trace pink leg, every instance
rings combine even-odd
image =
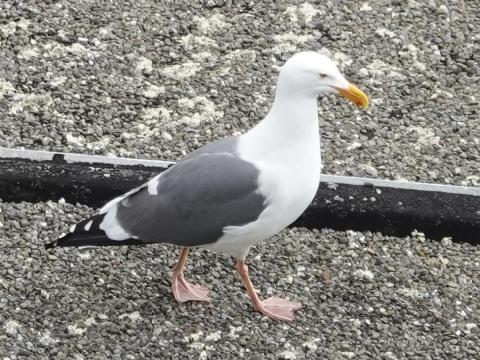
[[[248,268],[244,260],[237,260],[236,269],[239,273],[242,279],[248,294],[252,301],[255,309],[256,310],[273,319],[280,320],[290,321],[294,320],[294,310],[298,310],[303,306],[299,303],[293,302],[276,297],[272,297],[262,301],[259,298],[256,293],[248,273]]]
[[[183,272],[186,260],[189,250],[188,248],[183,248],[178,262],[173,271],[172,282],[172,290],[175,298],[177,302],[181,303],[189,301],[201,301],[210,302],[208,295],[209,290],[205,287],[200,285],[191,284],[185,280]]]

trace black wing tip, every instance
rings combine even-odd
[[[72,227],[70,232],[60,237],[56,240],[48,243],[44,245],[46,250],[58,247],[96,247],[111,246],[134,245],[144,245],[148,242],[135,238],[130,238],[123,240],[113,240],[109,238],[103,230],[101,230],[99,226],[102,219],[103,219],[103,215],[95,215],[80,222]],[[88,224],[87,230],[84,228]]]
[[[78,248],[87,247],[95,247],[116,246],[120,246],[129,245],[138,246],[145,245],[149,243],[138,239],[130,238],[123,240],[118,241],[110,239],[104,235],[95,235],[81,234],[69,233],[63,237],[51,242],[44,245],[47,250],[59,247],[74,247]]]
[[[103,238],[106,236],[102,231],[100,233],[99,224],[101,220],[101,215],[94,215],[86,219],[85,219],[78,223],[73,225],[68,233],[60,235],[59,238],[44,245],[45,249],[51,249],[59,247],[81,247],[90,244],[87,244],[93,240],[91,239]],[[85,225],[89,223],[90,222],[88,231],[85,229]]]
[[[55,241],[48,243],[44,245],[45,249],[49,250],[50,249],[57,247],[58,241],[59,240],[55,240]]]
[[[72,233],[66,233],[68,234],[61,235],[59,238],[44,245],[45,249],[49,250],[55,248],[64,246],[64,241],[72,235]]]

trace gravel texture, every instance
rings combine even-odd
[[[266,114],[270,104],[279,65],[297,50],[312,49],[331,54],[347,75],[370,95],[372,105],[368,111],[362,111],[333,96],[322,102],[320,111],[322,129],[324,169],[326,173],[475,185],[480,183],[479,59],[480,53],[480,3],[476,1],[312,1],[308,2],[248,1],[160,1],[100,2],[85,0],[21,2],[6,0],[0,1],[0,146],[34,148],[173,160],[211,140],[247,130]]]
[[[121,247],[90,250],[60,249],[48,254],[41,245],[69,228],[70,224],[88,215],[91,209],[62,202],[1,204],[0,273],[0,355],[7,359],[306,359],[478,359],[480,348],[480,262],[480,248],[452,243],[447,238],[440,242],[430,241],[417,232],[406,238],[384,237],[378,234],[297,229],[286,230],[264,245],[256,248],[249,257],[253,281],[262,294],[287,295],[302,302],[304,306],[293,323],[275,322],[254,312],[233,269],[233,260],[200,250],[193,252],[187,267],[188,278],[207,285],[212,291],[213,303],[176,305],[169,290],[169,275],[179,250],[172,246]]]
[[[480,5],[478,1],[312,1],[308,2],[246,1],[160,1],[102,2],[82,0],[6,2],[0,1],[0,146],[174,160],[211,140],[246,131],[268,112],[279,66],[295,51],[313,49],[329,54],[339,63],[345,74],[370,95],[372,107],[363,112],[333,95],[322,101],[320,111],[325,173],[475,185],[480,183],[480,140],[479,103]],[[233,260],[199,250],[194,252],[188,264],[188,277],[211,287],[213,304],[176,305],[169,291],[169,272],[179,252],[171,246],[123,247],[91,250],[59,249],[48,254],[41,246],[93,211],[85,206],[53,202],[36,204],[0,202],[0,358],[5,359],[330,359],[480,359],[480,249],[466,245],[430,241],[417,232],[404,239],[366,233],[287,229],[268,243],[253,250],[249,258],[253,280],[262,294],[289,295],[306,305],[293,324],[279,323],[255,314],[233,269]]]

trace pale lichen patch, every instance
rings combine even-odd
[[[95,318],[93,317],[91,317],[87,319],[84,322],[84,324],[88,327],[96,324]]]
[[[400,56],[405,58],[409,57],[415,60],[418,58],[419,50],[414,44],[408,44],[402,48],[399,53]]]
[[[302,345],[306,350],[308,352],[314,352],[316,351],[318,347],[317,343],[322,341],[321,340],[320,338],[312,338],[314,339],[309,339],[309,340],[304,342]]]
[[[346,351],[347,352],[340,352],[340,356],[341,354],[344,358],[348,359],[352,359],[356,356],[354,352],[350,352]]]
[[[438,145],[440,141],[440,137],[436,135],[433,129],[417,126],[412,126],[408,128],[409,133],[410,132],[415,132],[417,136],[417,142],[415,146],[416,148],[420,148],[425,146],[429,146]]]
[[[86,141],[84,137],[81,135],[76,136],[71,133],[67,132],[65,136],[67,144],[71,146],[82,147],[84,146]]]
[[[291,22],[294,23],[298,22],[298,13],[297,15],[298,7],[295,5],[290,5],[292,6],[288,6],[284,12],[284,16],[285,14]]]
[[[16,29],[16,22],[13,21],[8,23],[0,25],[0,32],[5,36],[12,35],[15,33]]]
[[[256,59],[256,53],[254,50],[244,49],[237,49],[230,52],[226,53],[222,66],[218,69],[218,75],[223,76],[228,74],[232,71],[232,67],[237,67],[237,64],[242,64],[242,65],[254,62]]]
[[[429,293],[425,291],[421,291],[415,288],[400,287],[402,288],[398,289],[398,293],[399,293],[407,297],[414,299],[422,299],[429,298],[430,294]]]
[[[304,3],[299,6],[299,11],[302,16],[307,24],[310,23],[315,16],[321,12],[317,9],[311,4],[307,2]]]
[[[243,61],[247,61],[252,62],[256,60],[256,53],[254,50],[244,49],[236,49],[226,54],[225,59],[231,61],[236,61],[241,60],[243,63]]]
[[[300,357],[300,352],[290,343],[288,342],[284,342],[286,343],[283,343],[284,350],[277,353],[277,359],[293,360],[297,359],[299,355]]]
[[[323,47],[318,51],[319,53],[328,57],[334,61],[340,68],[344,68],[349,66],[353,63],[353,59],[349,56],[346,54],[340,51],[336,51],[334,52],[325,47]]]
[[[186,35],[180,38],[180,41],[186,50],[190,51],[195,48],[200,48],[204,49],[213,48],[218,48],[218,45],[216,41],[206,36],[198,36],[191,34]]]
[[[205,337],[205,341],[217,341],[221,339],[221,337],[222,331],[220,330],[214,332],[209,334]]]
[[[193,60],[194,60],[197,62],[202,62],[204,61],[212,58],[212,54],[210,52],[204,51],[200,51],[202,52],[192,54],[191,56]]]
[[[300,35],[290,32],[279,35],[275,35],[274,40],[276,44],[272,49],[273,53],[279,54],[287,52],[293,52],[297,50],[299,46],[304,44],[309,41],[313,40],[313,35],[308,34]]]
[[[198,342],[203,335],[203,333],[202,331],[198,331],[190,334],[184,337],[184,342]]]
[[[170,120],[171,116],[171,111],[165,108],[161,107],[158,107],[154,108],[144,108],[142,118],[147,122],[149,122],[153,120],[157,121],[162,119],[165,120]]]
[[[154,108],[148,108],[144,109],[142,116],[140,121],[136,122],[133,127],[133,131],[138,137],[143,138],[150,138],[154,136],[158,136],[161,132],[161,129],[170,121],[171,117],[171,111],[165,108],[161,107]]]
[[[353,271],[353,274],[356,278],[370,281],[374,279],[374,275],[371,271],[367,270],[360,269]]]
[[[21,18],[16,24],[17,28],[19,28],[23,30],[27,30],[27,29],[31,23],[32,22],[28,19]]]
[[[17,56],[21,59],[29,60],[30,59],[36,57],[40,55],[39,49],[36,47],[23,47],[19,52]]]
[[[68,77],[62,76],[54,78],[49,82],[50,86],[51,86],[55,88],[60,86],[64,84],[66,82],[67,78]]]
[[[368,2],[365,2],[361,5],[360,10],[360,11],[364,12],[368,12],[372,11],[372,8]]]
[[[137,311],[135,311],[131,313],[126,313],[119,316],[119,319],[122,319],[126,317],[130,319],[133,323],[134,322],[141,320],[142,318],[139,312]]]
[[[167,66],[160,70],[160,73],[169,78],[180,80],[190,77],[196,74],[201,68],[200,64],[190,61],[184,62],[186,63],[175,65]]]
[[[12,83],[4,79],[0,78],[0,98],[6,95],[9,95],[14,93],[15,91],[15,89]]]
[[[348,151],[350,151],[358,149],[362,147],[362,144],[356,141],[354,141],[354,142],[347,146],[346,149]]]
[[[281,359],[289,360],[293,360],[297,359],[297,357],[296,353],[293,352],[288,350],[284,350],[278,354],[278,358]]]
[[[5,24],[1,24],[0,27],[0,32],[5,36],[14,35],[18,28],[19,29],[26,30],[31,22],[30,20],[24,19],[22,18],[18,21],[12,21]]]
[[[374,33],[383,38],[387,37],[389,38],[393,38],[397,36],[396,33],[385,28],[378,28]]]
[[[7,334],[12,335],[12,336],[17,334],[21,326],[19,322],[15,320],[11,319],[6,321],[5,321],[2,327]]]
[[[163,86],[157,86],[153,84],[148,84],[146,89],[143,92],[143,96],[147,97],[148,98],[156,98],[159,94],[163,94],[165,91],[165,87]]]
[[[91,150],[95,152],[104,152],[108,147],[112,139],[108,136],[103,136],[100,140],[92,142],[88,142],[85,147],[89,150]]]
[[[43,56],[48,58],[49,57],[59,58],[65,56],[66,52],[67,52],[66,47],[59,43],[55,42],[47,42],[47,43],[43,45]]]
[[[230,326],[229,337],[235,339],[239,337],[238,333],[243,329],[242,326]]]
[[[193,20],[197,26],[197,30],[202,34],[212,34],[216,33],[225,28],[230,27],[230,24],[225,21],[225,16],[222,14],[215,14],[207,18],[195,16]]]
[[[223,111],[217,110],[215,104],[211,101],[202,96],[192,98],[185,98],[179,99],[178,103],[179,107],[184,109],[193,110],[190,114],[182,117],[180,119],[178,122],[192,127],[198,127],[201,123],[218,120],[220,118],[224,115]]]
[[[372,82],[376,79],[387,77],[399,80],[404,80],[405,76],[401,74],[401,70],[396,66],[390,65],[381,60],[377,59],[370,64],[366,68],[366,69],[371,78],[368,81]]]
[[[47,330],[40,336],[39,341],[42,345],[46,346],[59,342],[59,339],[51,337],[51,332]]]
[[[139,72],[143,72],[148,74],[152,73],[153,69],[153,65],[152,60],[149,59],[145,57],[141,56],[138,60],[136,66],[136,70]]]
[[[70,335],[77,336],[82,336],[87,330],[87,328],[78,327],[77,323],[72,325],[68,325],[67,330]]]
[[[298,23],[299,19],[303,19],[306,24],[310,23],[315,16],[321,12],[308,2],[306,2],[298,6],[294,5],[288,6],[284,12],[284,15],[286,15],[292,23]]]
[[[41,110],[49,107],[53,104],[53,100],[49,94],[25,94],[15,94],[13,97],[12,104],[9,110],[9,114],[17,114],[23,111],[27,111],[37,112]]]
[[[186,343],[188,347],[199,352],[200,354],[204,352],[206,353],[205,348],[206,350],[206,345],[204,342],[200,341],[203,336],[203,332],[201,331],[197,331],[199,332],[192,333],[188,335],[183,338],[183,342]]]
[[[83,45],[79,43],[73,43],[73,44],[66,47],[66,51],[69,53],[79,56],[83,56],[88,54],[89,52],[87,48]]]
[[[80,43],[74,43],[68,46],[64,46],[63,44],[56,42],[48,42],[43,45],[42,52],[42,56],[46,58],[61,58],[67,56],[74,56],[82,58],[93,59],[99,57],[99,52],[91,50],[82,44]]]

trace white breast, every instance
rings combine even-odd
[[[265,126],[242,136],[239,142],[239,154],[241,158],[254,164],[260,171],[258,192],[265,196],[267,206],[256,221],[242,226],[229,226],[224,229],[224,234],[216,243],[206,246],[211,250],[227,253],[240,258],[244,258],[251,246],[272,236],[296,220],[305,210],[313,199],[318,188],[320,177],[320,148],[318,128],[316,117],[303,129],[302,136],[294,137],[299,134],[285,132],[284,136],[276,135],[270,132],[283,130],[279,127]]]
[[[318,188],[320,177],[320,151],[317,140],[310,143],[304,143],[297,147],[290,147],[287,153],[283,151],[276,152],[277,159],[270,158],[267,162],[263,161],[254,161],[254,164],[260,169],[259,190],[267,199],[268,206],[258,219],[268,231],[265,237],[270,237],[295,221],[305,210],[313,199]],[[254,241],[261,241],[261,239]]]

